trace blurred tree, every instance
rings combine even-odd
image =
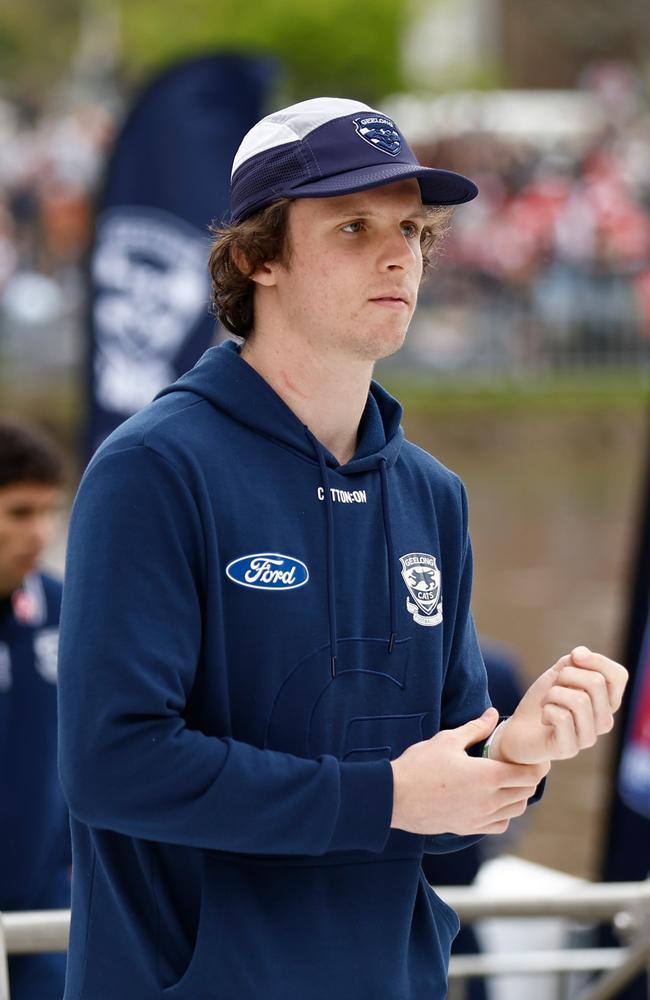
[[[21,0],[20,4],[12,0],[0,0],[0,58],[2,69],[1,84],[26,96],[35,97],[46,89],[64,70],[74,50],[78,27],[79,11],[79,0]]]
[[[177,57],[214,48],[255,50],[275,55],[286,67],[285,87],[288,99],[301,99],[323,93],[339,96],[350,94],[372,101],[400,87],[400,41],[407,15],[405,0],[298,0],[260,0],[247,4],[237,0],[185,0],[180,17],[177,0],[128,0],[122,11],[124,60],[134,73],[149,70]]]
[[[0,57],[3,61],[4,79],[15,80],[19,86],[42,91],[68,72],[79,40],[81,13],[91,8],[95,15],[102,9],[108,14],[119,10],[121,42],[118,63],[128,82],[137,83],[166,65],[181,58],[219,49],[258,51],[276,56],[286,69],[282,96],[295,100],[324,93],[336,96],[353,95],[372,102],[401,87],[401,41],[409,16],[409,5],[403,0],[259,0],[248,4],[233,0],[175,0],[20,0],[0,0]]]

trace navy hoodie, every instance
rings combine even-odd
[[[56,689],[58,629],[61,598],[61,582],[34,571],[9,598],[0,602],[0,828],[2,832],[2,849],[0,853],[0,911],[69,906],[69,871],[70,855],[67,811],[58,778],[56,764],[57,717]]]
[[[57,774],[56,759],[57,724],[56,685],[59,612],[61,601],[61,583],[45,574],[32,572],[9,598],[0,601],[0,911],[66,908],[70,906],[70,840],[67,811]],[[63,994],[65,956],[61,954],[14,956],[8,961],[12,1000],[60,1000]]]
[[[60,658],[60,773],[72,815],[74,864],[72,925],[65,1000],[377,1000],[437,1000],[446,996],[446,967],[458,917],[429,887],[420,868],[423,851],[453,851],[471,841],[449,834],[427,838],[392,829],[392,760],[414,743],[479,716],[488,705],[485,672],[470,611],[472,564],[465,491],[459,478],[403,437],[400,405],[373,381],[352,460],[342,466],[230,344],[208,350],[195,367],[111,435],[94,457],[83,478],[72,513],[62,615]]]

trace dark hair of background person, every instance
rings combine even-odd
[[[36,483],[51,486],[62,486],[65,479],[65,465],[63,457],[55,443],[46,432],[41,429],[22,421],[0,418],[0,488],[16,483]]]
[[[291,249],[288,239],[288,208],[294,199],[283,198],[240,222],[211,226],[210,231],[215,238],[210,250],[208,265],[212,284],[210,308],[219,321],[231,332],[244,339],[249,335],[254,326],[254,284],[250,277],[262,264],[276,259],[287,266],[291,260]],[[427,222],[422,231],[421,242],[425,273],[432,266],[435,255],[448,228],[453,209],[449,207],[435,206],[427,208]],[[235,254],[247,265],[244,271],[235,259]]]

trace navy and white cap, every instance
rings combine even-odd
[[[245,136],[235,156],[232,169],[230,206],[232,221],[239,221],[282,198],[330,197],[360,191],[407,178],[417,178],[425,205],[453,205],[469,201],[479,193],[476,184],[462,175],[448,170],[425,167],[420,164],[392,119],[360,102],[341,98],[318,98],[301,102],[271,114],[259,121]]]

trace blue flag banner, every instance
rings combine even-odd
[[[245,133],[266,111],[265,100],[274,77],[274,63],[265,59],[223,54],[193,59],[169,69],[148,86],[132,108],[118,136],[109,164],[98,208],[90,265],[87,452],[92,453],[105,437],[127,417],[149,402],[160,389],[193,365],[215,336],[215,321],[208,312],[209,286],[207,267],[210,222],[227,214],[230,170],[234,154]]]
[[[619,794],[625,804],[639,814],[650,819],[650,618],[645,631],[641,658],[637,667],[630,722],[621,758],[619,774]]]
[[[621,712],[617,752],[614,767],[610,806],[606,824],[602,877],[604,881],[638,881],[646,879],[650,871],[650,625],[649,618],[650,596],[650,461],[648,461],[646,486],[642,502],[640,530],[634,546],[635,560],[628,629],[622,661],[629,670],[630,678]],[[644,973],[617,993],[619,1000],[648,1000],[648,977]],[[599,943],[609,947],[620,944],[609,928],[602,928]],[[646,453],[650,460],[650,448],[646,447]]]

